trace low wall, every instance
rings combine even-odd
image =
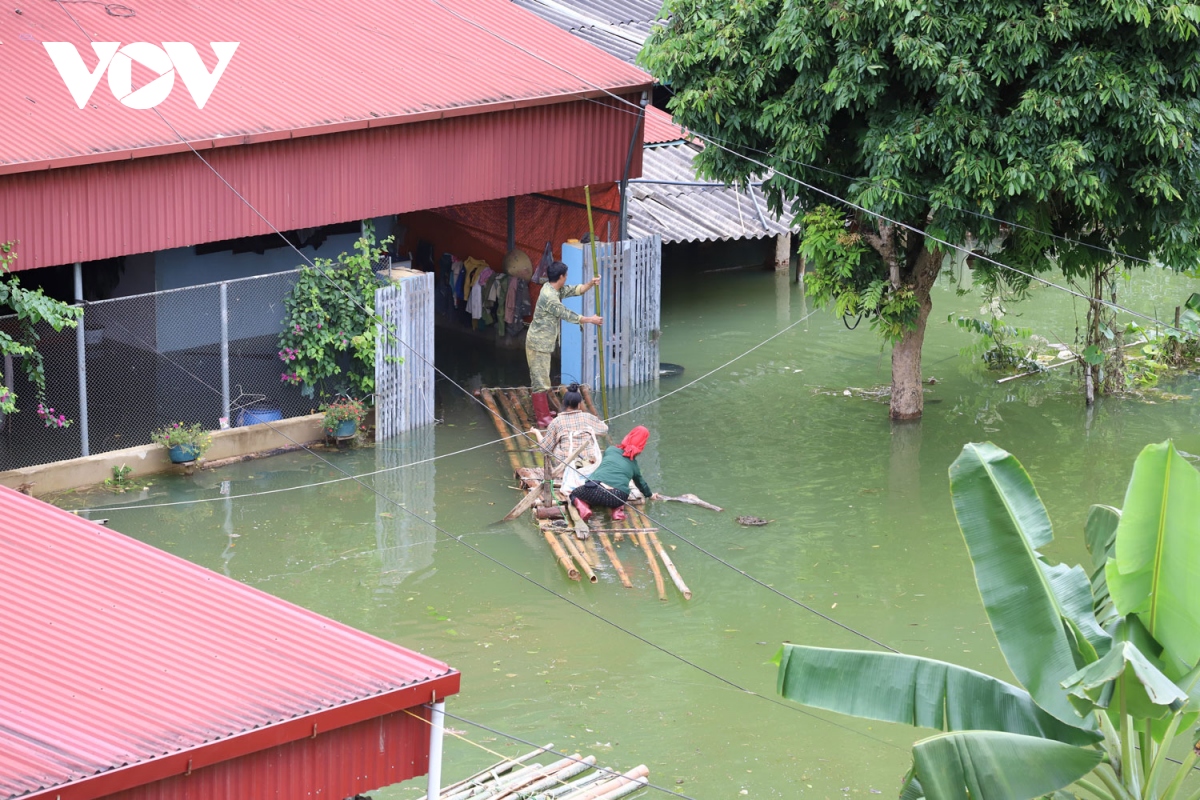
[[[0,473],[0,484],[14,489],[24,484],[33,484],[30,490],[35,496],[98,484],[111,477],[113,467],[125,464],[132,468],[132,476],[137,478],[174,469],[165,448],[160,445],[150,444],[75,459],[28,467]],[[290,446],[297,443],[306,444],[324,439],[323,414],[318,414],[212,432],[212,445],[205,454],[204,461],[213,462]]]

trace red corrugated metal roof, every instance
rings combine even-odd
[[[419,705],[458,691],[459,674],[443,663],[360,632],[29,497],[0,486],[0,596],[5,642],[0,651],[0,798],[39,796],[94,797],[191,771]]]
[[[66,12],[73,16],[92,39],[102,42],[192,42],[209,70],[217,63],[209,42],[241,42],[202,111],[179,79],[158,110],[187,140],[225,144],[263,141],[505,108],[649,86],[649,76],[505,0],[326,0],[322,3],[133,0],[134,18],[110,16],[101,3],[30,3],[0,14],[0,78],[5,86],[0,96],[0,171],[17,171],[174,151],[180,146],[176,135],[150,110],[131,109],[118,102],[102,78],[84,109],[78,109],[42,43],[71,42],[91,70],[98,62],[87,38]],[[158,76],[134,62],[134,88]]]
[[[647,106],[646,111],[644,144],[659,144],[684,140],[685,136],[683,128],[674,123],[671,115],[653,106]]]

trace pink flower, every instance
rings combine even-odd
[[[323,327],[322,323],[318,322],[320,323],[317,323],[317,328],[320,329]]]
[[[294,327],[294,331],[298,334],[302,333],[302,329],[300,325],[295,323]]]

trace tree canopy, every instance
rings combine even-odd
[[[705,174],[733,184],[763,171],[739,152],[872,211],[951,243],[989,252],[990,257],[1028,273],[1058,265],[1067,275],[1083,275],[1120,252],[1155,258],[1176,269],[1194,269],[1200,231],[1200,164],[1195,147],[1200,118],[1200,4],[1135,0],[1089,2],[1018,0],[667,0],[663,21],[641,56],[646,67],[675,93],[669,105],[676,121],[738,151],[709,146],[696,159]],[[916,390],[919,396],[919,347],[929,309],[928,292],[945,256],[931,240],[859,211],[836,209],[847,216],[846,248],[871,247],[850,287],[860,295],[881,279],[887,285],[858,310],[879,316],[889,303],[909,316],[895,319],[908,333],[893,337],[893,416],[918,416],[921,408],[911,377],[897,381],[897,356],[911,373],[915,345]],[[774,209],[810,210],[830,200],[777,173],[767,184]],[[1022,287],[1024,278],[992,270],[988,277]],[[898,294],[911,291],[917,312]],[[1070,244],[1047,234],[1081,240]]]

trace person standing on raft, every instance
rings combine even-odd
[[[561,262],[555,261],[547,269],[547,283],[542,286],[526,338],[527,360],[531,376],[532,398],[537,427],[544,430],[552,420],[549,403],[551,357],[559,338],[560,321],[582,324],[601,325],[603,321],[601,316],[583,316],[565,307],[562,302],[563,298],[578,296],[600,283],[599,276],[581,285],[566,286],[567,266]]]
[[[645,426],[637,426],[628,433],[618,446],[610,446],[605,450],[601,462],[591,474],[586,482],[571,493],[570,498],[578,511],[581,519],[586,520],[591,516],[591,504],[614,509],[611,517],[615,520],[625,520],[624,505],[629,499],[629,485],[631,480],[647,499],[659,499],[646,483],[635,458],[643,451],[650,434]]]

